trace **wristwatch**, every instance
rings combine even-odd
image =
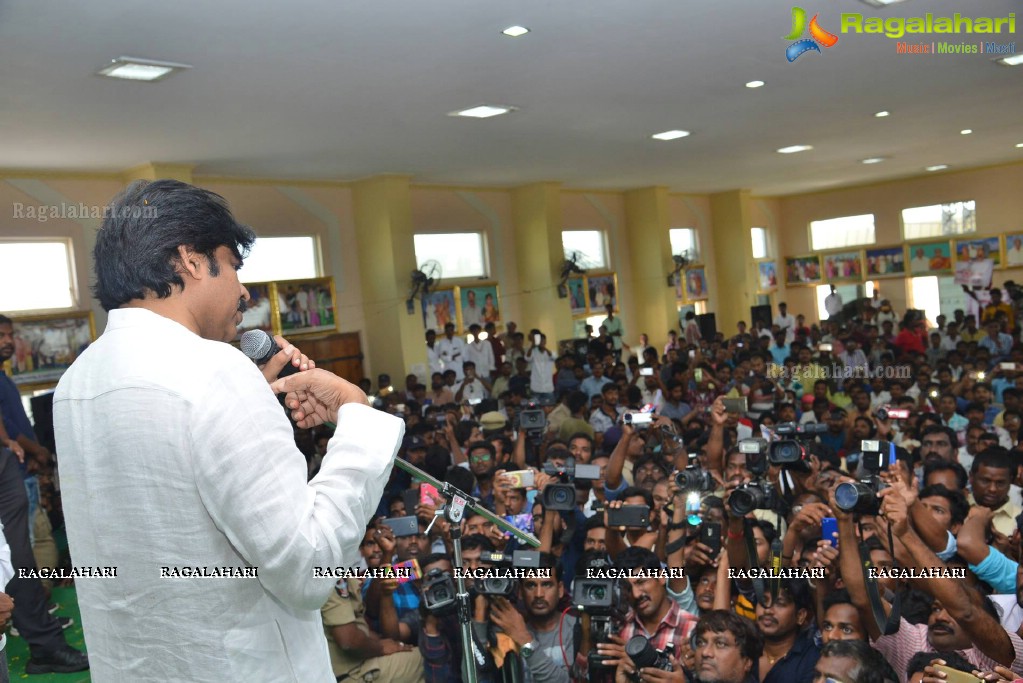
[[[532,641],[520,647],[520,655],[526,660],[530,659],[537,649],[537,645],[536,641]]]

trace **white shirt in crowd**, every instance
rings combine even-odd
[[[791,314],[782,315],[780,314],[774,317],[773,324],[785,330],[786,335],[786,343],[790,343],[794,340],[795,336],[796,318]]]
[[[825,308],[830,318],[831,317],[835,316],[842,312],[843,305],[843,301],[839,293],[837,291],[828,295],[825,299]]]
[[[54,397],[54,423],[61,463],[63,500],[70,551],[78,566],[117,566],[117,580],[87,579],[76,584],[93,680],[224,682],[250,680],[325,683],[334,679],[319,613],[337,579],[314,577],[313,567],[355,566],[365,526],[374,514],[404,432],[402,420],[364,405],[342,405],[318,475],[307,483],[306,461],[295,443],[292,425],[257,367],[232,345],[203,339],[181,325],[143,308],[111,310],[107,329],[63,375]],[[256,568],[259,578],[161,578],[162,567]]]
[[[456,374],[456,381],[459,382],[464,378],[463,367],[463,363],[469,360],[468,355],[468,346],[464,339],[456,335],[449,339],[445,336],[437,339],[435,342],[434,348],[443,363],[445,371],[450,370],[454,370]]]
[[[556,361],[548,350],[542,350],[538,347],[531,347],[526,353],[526,358],[529,363],[530,371],[530,388],[533,393],[551,393],[555,392],[553,375]]]
[[[466,360],[474,362],[476,367],[477,375],[487,378],[494,372],[496,368],[492,345],[487,341],[481,341],[477,339],[474,342],[467,344],[467,356]]]

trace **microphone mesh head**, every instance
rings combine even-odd
[[[256,329],[247,331],[240,337],[240,349],[248,358],[258,361],[262,360],[272,348],[273,342],[272,338],[264,331]]]

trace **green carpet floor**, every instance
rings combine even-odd
[[[76,683],[87,682],[91,679],[88,671],[70,674],[29,675],[25,673],[25,666],[29,658],[27,643],[21,637],[14,637],[8,634],[7,655],[11,681],[32,681],[32,683]],[[84,638],[81,626],[81,618],[77,602],[75,588],[53,588],[51,601],[60,605],[57,616],[73,617],[75,624],[64,632],[68,644],[77,649],[84,650]]]

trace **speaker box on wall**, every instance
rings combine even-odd
[[[772,313],[770,305],[758,305],[750,307],[750,329],[755,329],[755,325],[757,321],[761,321],[767,329],[770,329],[772,324]]]
[[[714,313],[708,313],[704,314],[696,315],[696,321],[703,339],[708,340],[712,340],[716,335],[717,331],[716,322],[716,318]]]

